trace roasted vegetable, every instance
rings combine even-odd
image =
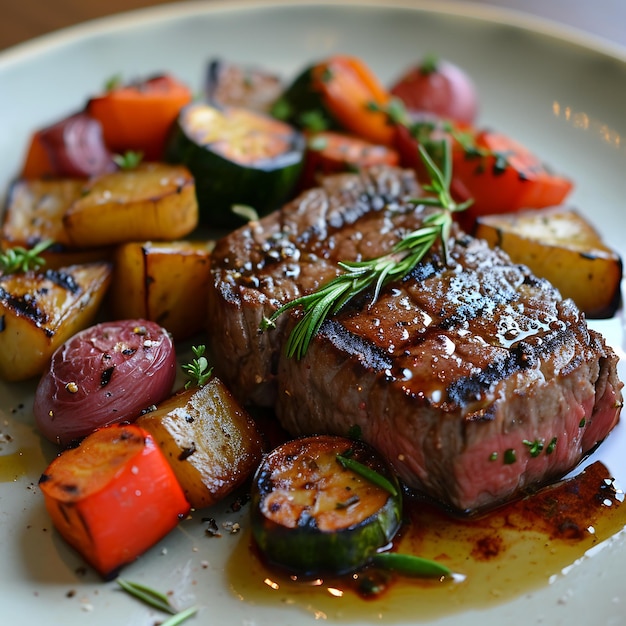
[[[5,250],[18,246],[29,249],[44,241],[53,242],[41,255],[45,260],[48,268],[58,269],[62,266],[110,259],[112,251],[109,247],[95,248],[76,248],[71,244],[63,222],[63,217],[68,208],[81,197],[85,183],[84,179],[65,178],[61,179],[21,179],[14,181],[10,188],[2,225],[2,237],[0,245]]]
[[[206,101],[219,107],[239,107],[267,113],[282,92],[283,86],[281,77],[274,73],[259,67],[239,64],[218,58],[210,61],[207,68],[205,88]]]
[[[43,473],[39,482],[47,510],[58,532],[92,566],[106,579],[113,578],[121,567],[131,562],[169,533],[188,512],[190,508],[169,465],[150,434],[134,425],[114,425],[97,431],[85,439],[79,447],[67,450],[55,459]]]
[[[31,270],[24,273],[17,273],[0,276],[0,377],[11,381],[23,380],[41,374],[53,353],[64,341],[93,322],[110,282],[112,271],[110,264],[104,262],[70,266],[56,270],[37,271]]]
[[[184,163],[195,177],[201,221],[209,226],[234,226],[242,224],[243,220],[231,210],[234,205],[250,206],[260,215],[278,208],[294,189],[301,171],[304,153],[304,139],[300,133],[287,124],[257,112],[240,108],[229,107],[222,109],[206,104],[194,103],[184,108],[179,117],[167,151],[168,160]]]
[[[129,83],[113,84],[111,88],[89,100],[86,110],[101,124],[106,145],[114,152],[122,154],[130,150],[141,152],[147,161],[162,160],[165,143],[169,131],[181,108],[192,100],[191,89],[168,73]]]
[[[64,446],[87,435],[98,428],[112,423],[135,420],[141,413],[170,395],[176,375],[176,358],[174,346],[168,333],[155,323],[140,319],[99,323],[76,334],[56,350],[36,389],[33,411],[38,429],[48,439]]]
[[[562,295],[573,299],[580,309],[590,318],[613,317],[620,303],[620,286],[622,275],[622,260],[616,252],[604,244],[601,237],[592,225],[575,210],[567,207],[555,207],[549,209],[526,211],[513,214],[484,216],[478,218],[475,235],[506,251],[514,262],[526,265],[537,275],[547,279],[558,288]]]
[[[544,208],[563,204],[574,184],[566,177],[551,171],[535,154],[519,143],[502,133],[484,130],[474,133],[468,132],[456,134],[454,144],[452,189],[455,196],[461,202],[471,198],[474,202],[465,215],[473,219],[481,215],[504,213],[529,208]]]
[[[405,124],[398,124],[395,130],[394,145],[401,155],[401,165],[415,169],[420,180],[424,183],[424,170],[420,163],[418,146],[425,148],[436,162],[440,162],[442,139],[452,144],[452,176],[451,191],[456,201],[461,202],[471,200],[472,204],[461,216],[464,228],[470,230],[478,216],[557,206],[564,202],[573,187],[573,182],[563,175],[552,172],[535,154],[515,140],[499,132],[476,129],[469,126],[421,116]]]
[[[394,130],[384,110],[390,102],[390,95],[367,65],[357,57],[342,55],[335,55],[304,69],[272,107],[272,113],[277,117],[309,131],[333,130],[342,130],[377,144],[389,145],[393,139]]]
[[[471,124],[475,122],[478,111],[478,98],[475,86],[468,74],[462,68],[448,61],[429,54],[416,65],[409,68],[396,80],[390,89],[390,93],[401,100],[407,109],[412,112],[433,114],[440,118]]]
[[[100,122],[84,112],[79,112],[35,132],[32,137],[22,170],[22,177],[27,178],[58,177],[76,177],[80,178],[97,175],[115,170],[115,165],[112,154],[104,142]]]
[[[198,207],[196,202],[194,181],[190,172],[184,166],[159,163],[144,163],[133,169],[120,171],[94,178],[84,187],[82,197],[74,202],[66,211],[63,220],[67,234],[72,244],[79,247],[103,246],[139,240],[173,240],[188,235],[198,224]]]
[[[114,258],[114,274],[109,298],[112,315],[116,318],[143,318],[157,322],[168,330],[176,340],[185,339],[204,329],[207,322],[207,304],[211,241],[177,241],[173,242],[134,242],[121,245],[117,248]]]
[[[252,487],[252,530],[256,543],[267,561],[299,575],[341,574],[352,571],[364,565],[393,538],[401,523],[401,493],[397,480],[385,462],[365,443],[334,436],[317,436],[294,440],[281,445],[267,455],[257,470]]]
[[[254,423],[247,413],[234,399],[223,383],[213,376],[205,385],[191,387],[160,403],[156,409],[139,418],[137,424],[151,433],[171,464],[188,500],[194,509],[203,508],[217,502],[243,483],[253,472],[262,456],[261,439]]]
[[[330,131],[323,131],[307,135],[307,147],[305,159],[305,165],[300,184],[304,188],[315,185],[319,176],[348,171],[355,171],[376,165],[388,165],[393,166],[399,164],[399,156],[396,150],[384,145],[374,144],[356,136]]]

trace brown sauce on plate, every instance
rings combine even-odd
[[[512,599],[546,585],[594,547],[624,529],[626,525],[626,507],[623,503],[624,493],[618,488],[604,464],[596,462],[574,477],[546,488],[533,495],[475,519],[457,519],[424,502],[408,501],[406,505],[407,522],[393,549],[437,560],[457,574],[451,580],[427,580],[365,571],[348,578],[300,581],[265,566],[252,546],[250,533],[243,536],[227,565],[228,582],[237,597],[254,604],[297,607],[319,619],[341,620],[425,621],[472,609],[483,609]],[[364,579],[381,583],[383,590],[369,597],[362,593]]]

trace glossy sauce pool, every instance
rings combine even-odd
[[[425,621],[472,609],[481,609],[510,600],[549,583],[594,547],[619,532],[626,532],[626,508],[624,496],[602,463],[596,462],[579,475],[476,519],[457,519],[423,502],[409,501],[406,505],[407,522],[395,546],[396,551],[436,559],[456,573],[452,580],[425,580],[386,574],[382,577],[387,583],[383,592],[367,598],[357,590],[365,577],[381,580],[380,576],[363,572],[358,577],[307,581],[298,581],[265,566],[254,549],[249,533],[242,537],[227,566],[228,582],[236,597],[255,604],[296,606],[318,619],[350,622],[369,621]]]

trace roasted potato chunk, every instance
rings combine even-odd
[[[0,377],[10,381],[24,380],[41,374],[55,349],[74,334],[92,323],[106,292],[112,276],[111,264],[102,262],[98,263],[70,266],[57,270],[41,272],[31,271],[0,276]]]
[[[556,207],[548,209],[523,211],[518,213],[485,216],[478,218],[475,232],[476,236],[485,239],[493,246],[497,246],[506,251],[514,262],[526,265],[538,276],[545,278],[558,288],[564,298],[571,298],[589,318],[605,318],[613,316],[620,303],[621,295],[622,261],[619,255],[605,244],[593,226],[575,210],[567,207]]]
[[[194,387],[176,394],[158,405],[157,409],[139,418],[135,423],[150,432],[170,462],[188,500],[194,509],[202,508],[216,503],[241,484],[253,472],[260,460],[262,451],[261,438],[253,420],[235,400],[220,379],[214,377],[202,387]]]
[[[198,208],[193,177],[184,166],[159,163],[144,163],[133,169],[119,171],[94,178],[84,187],[82,197],[73,203],[66,211],[63,220],[71,244],[80,247],[107,246],[131,241],[152,240],[174,240],[188,235],[198,224]]]
[[[63,217],[68,208],[81,197],[85,179],[20,179],[13,182],[9,192],[4,214],[1,233],[1,245],[3,250],[19,246],[29,250],[40,242],[48,240],[54,243],[39,256],[45,259],[47,267],[55,269],[68,265],[106,260],[111,256],[111,248],[99,248],[79,249],[72,245],[63,222]]]
[[[209,241],[178,241],[174,242],[133,242],[119,246],[114,257],[114,275],[110,292],[110,308],[115,318],[142,318],[157,322],[168,330],[176,340],[185,339],[204,329],[206,323],[210,254],[213,244]]]

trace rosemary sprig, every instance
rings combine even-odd
[[[204,355],[206,348],[203,344],[199,346],[192,346],[192,350],[196,358],[190,363],[181,365],[183,370],[188,376],[189,378],[185,385],[185,389],[187,389],[194,385],[201,387],[209,380],[212,374],[213,368],[209,366],[208,360]]]
[[[263,330],[273,326],[276,319],[285,312],[301,306],[304,314],[295,326],[286,343],[286,352],[289,357],[303,358],[312,339],[327,318],[339,312],[346,303],[368,290],[372,290],[371,304],[375,303],[381,290],[386,284],[404,277],[418,264],[436,242],[440,240],[445,262],[449,263],[448,244],[454,213],[465,210],[472,201],[457,204],[450,194],[451,172],[451,155],[448,142],[442,141],[443,164],[441,170],[423,147],[419,147],[421,157],[431,181],[423,186],[423,190],[434,195],[413,200],[417,204],[428,205],[441,208],[425,218],[420,228],[407,234],[393,246],[389,253],[373,259],[357,262],[339,262],[339,267],[344,271],[314,292],[299,297],[284,304],[269,317],[264,319],[261,325]]]
[[[197,613],[199,607],[193,606],[179,612],[171,604],[168,597],[164,594],[143,584],[126,580],[118,577],[116,581],[120,587],[130,595],[150,606],[162,612],[168,613],[172,616],[160,624],[163,626],[177,626],[190,617]]]
[[[45,250],[52,245],[53,240],[45,240],[40,242],[32,248],[28,249],[18,246],[7,250],[4,254],[0,255],[0,273],[9,274],[19,272],[26,272],[32,269],[37,270],[41,268],[45,264],[45,260],[39,255]]]

